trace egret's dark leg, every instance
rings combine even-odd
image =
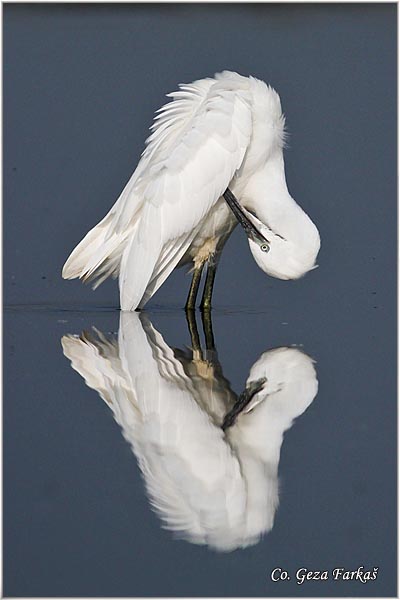
[[[193,352],[196,353],[202,360],[202,353],[200,339],[197,326],[195,310],[191,309],[186,309],[186,315],[188,327],[191,339],[191,344]]]
[[[197,295],[201,279],[202,272],[204,263],[199,267],[194,269],[193,273],[192,280],[186,304],[185,306],[186,310],[193,310],[195,307]]]
[[[218,257],[214,254],[209,257],[207,264],[207,274],[205,283],[201,302],[200,307],[202,311],[206,311],[211,309],[211,303],[212,295],[216,272],[218,261]]]
[[[202,319],[204,335],[205,340],[206,348],[210,350],[215,350],[215,344],[212,325],[211,312],[209,311],[203,311],[202,314]]]
[[[209,362],[213,364],[218,363],[217,352],[215,344],[212,326],[211,311],[209,310],[202,310],[202,320],[204,335],[206,349],[205,354],[205,359]]]

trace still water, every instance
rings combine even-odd
[[[212,311],[212,318],[202,320],[200,312],[188,321],[183,310],[156,306],[147,312],[129,314],[110,309],[42,307],[10,307],[5,314],[5,522],[5,594],[13,596],[352,596],[379,596],[395,594],[395,425],[393,400],[385,394],[385,384],[378,376],[359,367],[374,356],[379,365],[379,347],[360,348],[355,337],[348,348],[312,327],[307,315],[287,321],[278,306],[273,310],[223,308]],[[379,568],[377,581],[333,581],[332,569],[354,570]],[[302,568],[329,572],[329,580],[297,583],[296,572]],[[286,581],[271,582],[271,572],[278,566],[289,573]]]

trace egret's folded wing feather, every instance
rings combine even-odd
[[[139,306],[139,308],[142,308],[161,286],[171,273],[173,269],[177,266],[185,254],[197,233],[197,228],[164,245],[162,253],[158,259],[152,273],[151,278],[141,299]]]
[[[145,177],[159,161],[160,150],[166,152],[169,146],[181,133],[205,97],[210,87],[214,82],[211,78],[192,83],[190,98],[181,99],[167,104],[161,108],[152,129],[156,129],[147,140],[147,146],[137,167],[125,186],[116,202],[107,214],[96,226],[92,228],[70,254],[63,268],[62,274],[64,278],[71,279],[78,277],[86,281],[95,280],[95,287],[110,275],[115,276],[119,275],[121,258],[130,238],[134,236],[144,202],[143,186],[149,184]]]
[[[146,176],[143,180],[144,202],[139,230],[132,239],[123,256],[120,273],[121,306],[123,310],[132,310],[139,306],[143,306],[177,265],[193,240],[202,221],[227,188],[236,171],[240,168],[250,140],[252,129],[250,102],[247,91],[226,92],[216,103],[212,88],[176,136],[175,120],[170,125],[168,120],[162,121],[162,125],[154,130],[148,148],[150,159]]]
[[[189,97],[167,103],[157,111],[157,115],[151,128],[152,134],[146,139],[146,146],[143,152],[142,157],[134,174],[111,211],[114,217],[113,227],[116,232],[124,231],[129,225],[135,212],[135,196],[138,195],[143,200],[144,187],[148,185],[149,175],[152,179],[154,171],[168,153],[169,149],[181,136],[205,99],[210,88],[215,81],[211,79],[202,79],[191,84],[192,91]],[[166,95],[172,97],[180,92],[176,92]]]

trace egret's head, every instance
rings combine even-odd
[[[291,196],[287,188],[284,163],[285,122],[278,93],[262,82],[252,79],[253,101],[253,130],[251,142],[237,177],[238,181],[244,178],[243,188],[237,187],[238,199],[245,215],[268,242],[264,243],[245,229],[248,235],[251,252],[260,268],[268,274],[277,278],[286,280],[299,278],[316,266],[315,262],[320,246],[320,237],[317,229],[311,220]]]
[[[320,248],[320,238],[317,228],[311,220],[293,200],[292,204],[286,206],[284,211],[273,215],[273,224],[257,216],[254,212],[243,208],[246,215],[266,240],[249,237],[249,245],[255,260],[260,268],[269,275],[283,280],[298,279],[317,266],[315,262]]]

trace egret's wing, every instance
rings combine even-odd
[[[99,224],[90,231],[70,255],[63,268],[63,277],[70,279],[76,277],[95,281],[95,287],[110,275],[120,277],[122,309],[135,309],[142,299],[142,306],[165,280],[178,263],[195,237],[200,222],[228,186],[234,174],[240,167],[250,139],[252,126],[248,79],[233,74],[220,80],[205,79],[181,85],[179,91],[167,95],[174,99],[159,110],[144,152],[138,166],[114,206]]]
[[[148,182],[145,176],[146,172],[154,161],[158,160],[157,156],[167,153],[172,142],[180,136],[202,102],[214,81],[213,79],[205,79],[194,82],[188,86],[182,85],[180,90],[177,94],[190,90],[190,96],[185,95],[166,105],[159,110],[153,126],[154,131],[146,141],[146,146],[139,163],[116,202],[106,216],[87,234],[70,255],[63,268],[63,277],[69,279],[79,277],[87,281],[94,280],[94,288],[110,275],[115,276],[119,274],[122,255],[131,236],[134,236],[140,221],[140,217],[144,202],[144,191]]]
[[[150,129],[152,133],[146,140],[146,145],[139,163],[134,173],[117,201],[109,213],[113,216],[113,228],[116,233],[120,233],[126,230],[134,217],[138,207],[144,198],[144,192],[148,182],[146,172],[163,157],[167,156],[170,146],[183,135],[185,130],[194,117],[199,107],[206,97],[211,86],[216,82],[212,78],[207,78],[188,84],[181,84],[178,91],[167,94],[167,97],[174,98],[174,102],[169,102],[156,111],[154,122]]]
[[[224,82],[214,82],[200,102],[197,93],[187,85],[174,95],[175,100],[165,107],[151,137],[144,157],[148,162],[141,184],[144,200],[140,224],[136,235],[131,236],[123,255],[120,272],[121,306],[122,310],[131,310],[145,303],[177,265],[196,235],[203,219],[226,189],[242,162],[250,140],[252,125],[249,92],[244,84],[233,79],[229,86]],[[195,102],[196,108],[189,117],[187,109],[183,120],[180,112],[188,103],[191,107]],[[121,215],[120,227],[126,227],[127,223]]]

